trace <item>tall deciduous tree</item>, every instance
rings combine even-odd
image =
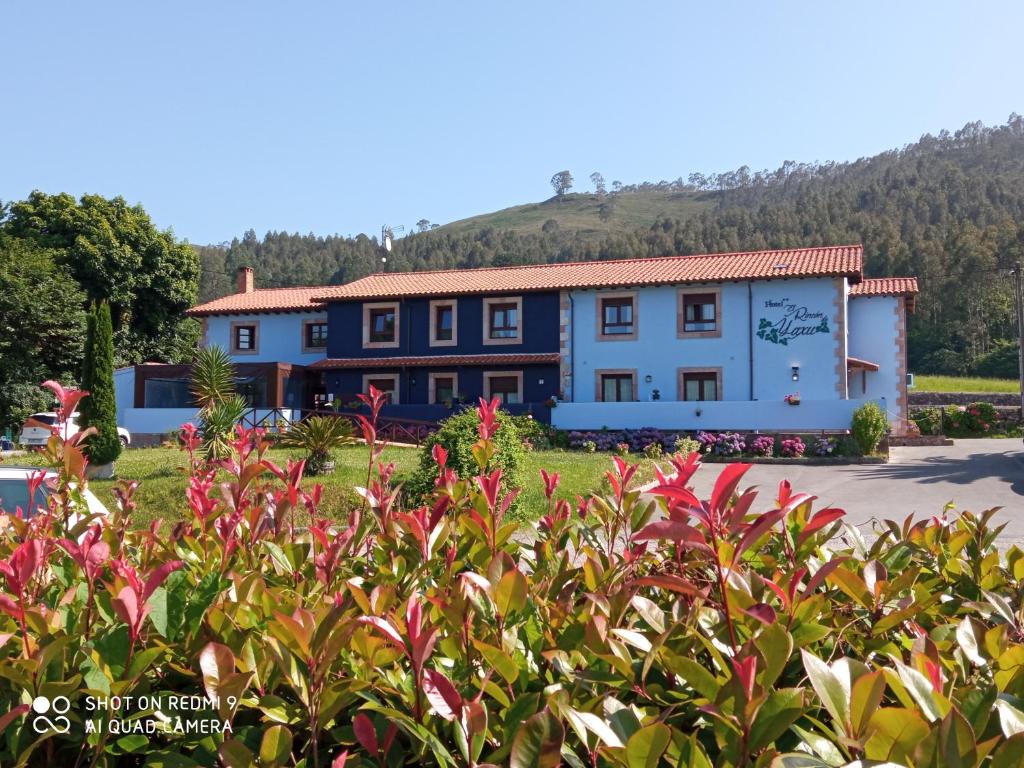
[[[36,411],[48,409],[53,403],[38,385],[47,378],[69,383],[78,379],[82,358],[82,329],[84,325],[84,295],[65,269],[55,263],[52,253],[33,244],[7,237],[0,233],[0,430],[18,428],[26,416]]]
[[[595,171],[590,176],[590,181],[594,184],[595,190],[598,196],[604,196],[606,192],[605,180],[603,176],[600,172]]]
[[[92,347],[86,351],[86,358],[92,361],[84,366],[91,376],[90,380],[82,382],[82,387],[89,391],[90,404],[86,412],[81,414],[80,427],[94,427],[98,432],[87,439],[87,451],[90,462],[94,465],[104,465],[113,463],[121,453],[121,445],[117,429],[116,397],[114,379],[114,357],[113,334],[110,306],[107,302],[100,302],[94,310]]]
[[[574,180],[569,170],[563,170],[553,175],[550,182],[556,194],[560,198],[564,196],[567,191],[572,188]]]
[[[25,200],[11,204],[0,226],[6,234],[52,250],[57,263],[64,266],[81,287],[89,301],[108,301],[121,363],[137,362],[152,357],[169,358],[189,350],[198,334],[196,323],[183,320],[182,313],[196,301],[199,269],[198,257],[189,244],[177,241],[170,231],[159,231],[141,205],[130,206],[122,197],[108,199],[98,195],[84,195],[77,201],[69,194],[49,195],[36,190]]]

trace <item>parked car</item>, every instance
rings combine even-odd
[[[49,491],[46,482],[42,483],[30,503],[28,496],[28,479],[32,473],[40,471],[40,467],[29,467],[6,465],[0,465],[0,512],[14,515],[19,507],[23,511],[24,517],[30,517],[40,505],[45,505]],[[108,516],[108,510],[90,490],[85,489],[83,495],[87,507],[86,514]],[[56,472],[44,470],[47,480],[56,477]],[[72,518],[69,522],[74,526],[76,515],[72,513]]]
[[[34,414],[25,421],[19,439],[20,443],[27,446],[44,446],[53,433],[52,428],[58,424],[58,415],[53,412],[43,412]],[[64,440],[75,434],[79,431],[78,421],[79,413],[75,412],[64,424],[62,429]],[[120,441],[123,447],[131,445],[131,436],[127,429],[119,426],[117,430]]]

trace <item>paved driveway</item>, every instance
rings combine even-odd
[[[789,479],[796,490],[816,494],[819,498],[816,508],[826,505],[845,508],[849,520],[868,533],[871,518],[904,519],[909,513],[919,517],[940,513],[946,503],[951,501],[960,509],[980,511],[997,506],[1003,507],[996,519],[1008,523],[1001,538],[1004,543],[1024,543],[1024,443],[1017,439],[959,440],[951,447],[902,447],[892,449],[891,463],[880,465],[817,466],[754,465],[740,486],[759,485],[762,496],[773,499],[780,479]],[[722,465],[704,465],[694,478],[696,488],[701,498],[706,498]]]

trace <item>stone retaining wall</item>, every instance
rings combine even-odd
[[[987,402],[997,406],[1020,406],[1020,395],[1009,393],[959,393],[917,392],[910,390],[909,395],[909,403],[911,408],[918,407],[954,405],[966,405],[976,402]]]

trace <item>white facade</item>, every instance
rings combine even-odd
[[[259,313],[214,315],[204,318],[205,326],[203,346],[219,345],[237,362],[282,362],[303,365],[310,364],[326,357],[326,346],[319,348],[307,347],[306,325],[310,323],[328,323],[325,311],[309,312]],[[235,343],[237,326],[255,327],[255,350],[239,350]]]

